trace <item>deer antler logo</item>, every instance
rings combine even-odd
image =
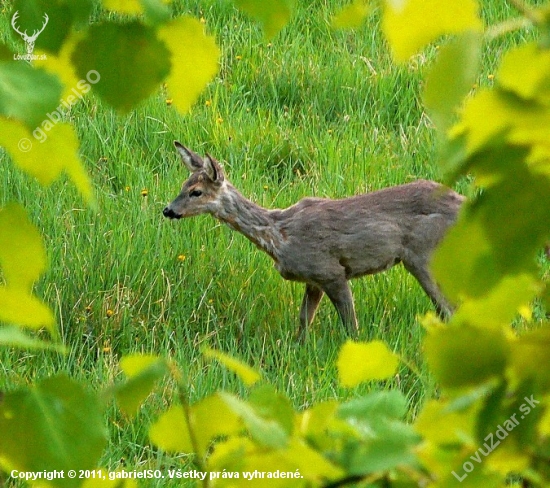
[[[17,10],[12,17],[11,24],[13,28],[17,33],[21,35],[26,44],[26,49],[28,54],[32,54],[35,44],[36,40],[40,34],[45,28],[48,22],[49,18],[45,12],[44,17],[44,22],[40,30],[34,30],[32,35],[28,35],[26,29],[23,33],[17,28],[16,22],[19,16],[19,12]]]

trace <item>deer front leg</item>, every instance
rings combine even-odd
[[[298,337],[300,340],[304,338],[306,334],[308,326],[310,325],[313,320],[323,294],[323,290],[314,285],[306,284],[306,287],[300,311],[300,327],[298,333]]]
[[[351,289],[347,280],[343,279],[343,280],[336,281],[323,285],[323,290],[328,296],[335,307],[350,336],[356,337],[358,332],[358,326],[356,317]]]
[[[443,320],[451,316],[454,310],[454,308],[445,298],[437,285],[433,280],[427,268],[427,263],[422,263],[420,264],[408,262],[409,263],[404,263],[405,267],[417,280],[434,305],[438,316]]]

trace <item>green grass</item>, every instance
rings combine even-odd
[[[81,141],[81,155],[94,182],[98,203],[96,211],[86,207],[68,180],[58,181],[46,190],[15,169],[0,151],[0,205],[13,199],[22,202],[43,233],[51,263],[37,290],[54,310],[68,354],[0,350],[0,391],[63,371],[99,390],[119,379],[118,361],[122,355],[137,352],[167,355],[177,362],[188,379],[192,402],[218,389],[247,394],[240,382],[222,368],[201,358],[200,348],[207,345],[236,356],[264,372],[266,379],[291,398],[298,409],[329,398],[347,398],[371,389],[398,388],[409,397],[411,419],[425,398],[434,394],[433,383],[423,363],[421,351],[422,329],[416,317],[433,309],[417,283],[401,268],[352,282],[362,339],[382,339],[415,369],[403,366],[394,380],[347,391],[338,386],[335,364],[337,352],[346,337],[331,305],[325,297],[306,343],[298,346],[294,339],[304,285],[282,281],[269,259],[244,238],[207,216],[172,223],[162,217],[162,207],[175,196],[187,175],[172,147],[175,138],[198,152],[209,152],[223,162],[228,177],[246,196],[266,207],[287,207],[305,196],[343,197],[421,178],[439,179],[435,135],[421,104],[422,77],[435,54],[433,47],[404,66],[394,66],[379,31],[376,14],[357,32],[331,32],[328,20],[338,2],[310,2],[273,42],[267,44],[257,26],[235,10],[227,1],[176,2],[176,13],[189,12],[205,19],[207,31],[215,34],[222,49],[222,67],[189,115],[182,116],[166,103],[166,95],[158,94],[126,117],[119,117],[93,97],[72,108],[66,118],[74,123]],[[169,382],[156,391],[134,421],[127,419],[111,407],[107,420],[112,437],[101,463],[111,468],[139,469],[178,466],[186,460],[160,454],[147,443],[147,426],[173,400],[174,392]],[[488,45],[480,84],[486,84],[502,51],[511,39]],[[485,16],[493,20],[510,14],[501,1],[486,2]]]

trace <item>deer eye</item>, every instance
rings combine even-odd
[[[196,190],[191,191],[189,195],[191,197],[200,197],[202,195],[202,191],[198,190],[194,189]]]

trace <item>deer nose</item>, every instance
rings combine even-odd
[[[168,206],[166,206],[163,210],[163,215],[168,218],[172,219],[175,218],[179,218],[179,216]]]

